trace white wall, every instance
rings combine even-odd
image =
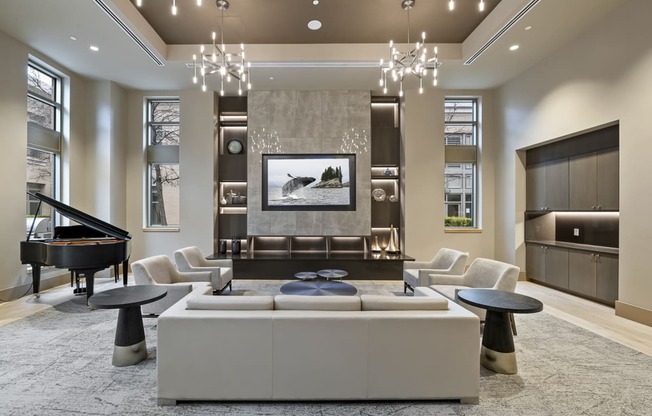
[[[471,259],[478,257],[494,258],[494,158],[496,138],[494,131],[494,114],[493,93],[489,91],[459,91],[435,89],[426,89],[422,95],[416,90],[406,90],[403,112],[404,116],[402,123],[402,144],[404,163],[402,170],[402,183],[404,187],[404,253],[420,260],[431,259],[442,246],[469,252]],[[480,125],[482,133],[480,155],[481,204],[480,208],[481,229],[476,231],[446,232],[444,225],[444,101],[447,96],[452,97],[477,97],[481,106]]]
[[[652,311],[652,280],[649,275],[650,239],[652,235],[652,219],[647,211],[652,204],[652,195],[649,179],[652,175],[649,151],[652,146],[652,125],[650,121],[650,98],[652,94],[652,27],[649,22],[652,11],[652,3],[648,0],[631,0],[583,35],[500,89],[497,95],[498,120],[501,140],[496,160],[497,193],[496,226],[505,232],[503,238],[496,238],[496,252],[524,267],[522,218],[525,204],[524,168],[515,151],[520,149],[614,121],[620,121],[620,252],[618,313],[622,312],[624,307],[630,306],[644,314]]]
[[[213,144],[215,120],[213,112],[215,98],[213,93],[204,93],[198,89],[183,91],[130,91],[127,95],[127,140],[126,167],[128,180],[126,186],[126,206],[127,228],[132,236],[132,250],[131,261],[154,255],[163,254],[171,256],[176,249],[194,244],[207,254],[213,253],[213,174],[214,156]],[[150,97],[176,97],[180,97],[180,223],[179,230],[167,231],[145,229],[146,188],[144,179],[145,167],[145,100]]]

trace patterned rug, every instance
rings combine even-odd
[[[499,375],[480,367],[480,405],[463,405],[453,402],[385,402],[183,403],[173,407],[156,406],[156,319],[144,319],[149,358],[137,365],[119,368],[110,365],[117,314],[115,310],[87,310],[84,297],[75,297],[71,294],[70,299],[49,309],[0,327],[0,415],[183,415],[415,415],[614,415],[649,415],[652,411],[652,358],[544,313],[516,316],[519,333],[515,339],[519,371],[517,375]],[[256,281],[235,281],[233,295],[276,294],[282,282]],[[351,282],[362,293],[403,295],[402,283],[370,282]],[[402,352],[397,350],[397,359],[406,359]]]

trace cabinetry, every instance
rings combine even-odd
[[[386,247],[389,241],[390,225],[395,227],[400,236],[401,219],[400,188],[400,143],[399,104],[398,97],[372,97],[371,110],[371,189],[372,193],[371,218],[371,228],[372,242],[377,237],[381,248]]]
[[[569,256],[568,249],[535,244],[527,244],[526,249],[526,273],[528,278],[535,280],[560,288],[567,289],[569,280]]]
[[[569,163],[567,158],[564,159],[554,160],[527,167],[526,176],[526,208],[533,211],[540,210],[569,210]]]
[[[219,251],[217,247],[219,240],[229,240],[227,247],[231,247],[230,240],[234,237],[241,240],[242,249],[246,251],[247,215],[247,105],[246,97],[220,97],[218,104],[219,115],[218,119],[217,168],[218,179],[217,198],[217,235],[215,252]]]
[[[619,210],[619,154],[617,148],[604,151],[596,152],[571,158],[569,164],[570,200],[570,210]]]
[[[604,301],[613,304],[617,298],[618,292],[618,257],[614,255],[584,251],[574,250],[569,250],[569,289],[574,292]]]

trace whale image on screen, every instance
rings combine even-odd
[[[281,155],[263,155],[263,210],[355,210],[355,155],[349,154],[287,154]]]

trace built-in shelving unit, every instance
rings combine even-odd
[[[389,241],[390,227],[393,226],[400,237],[401,215],[400,142],[399,101],[397,97],[372,97],[371,110],[371,194],[372,201],[371,214],[371,232],[372,244],[376,237],[381,248],[386,247]]]

